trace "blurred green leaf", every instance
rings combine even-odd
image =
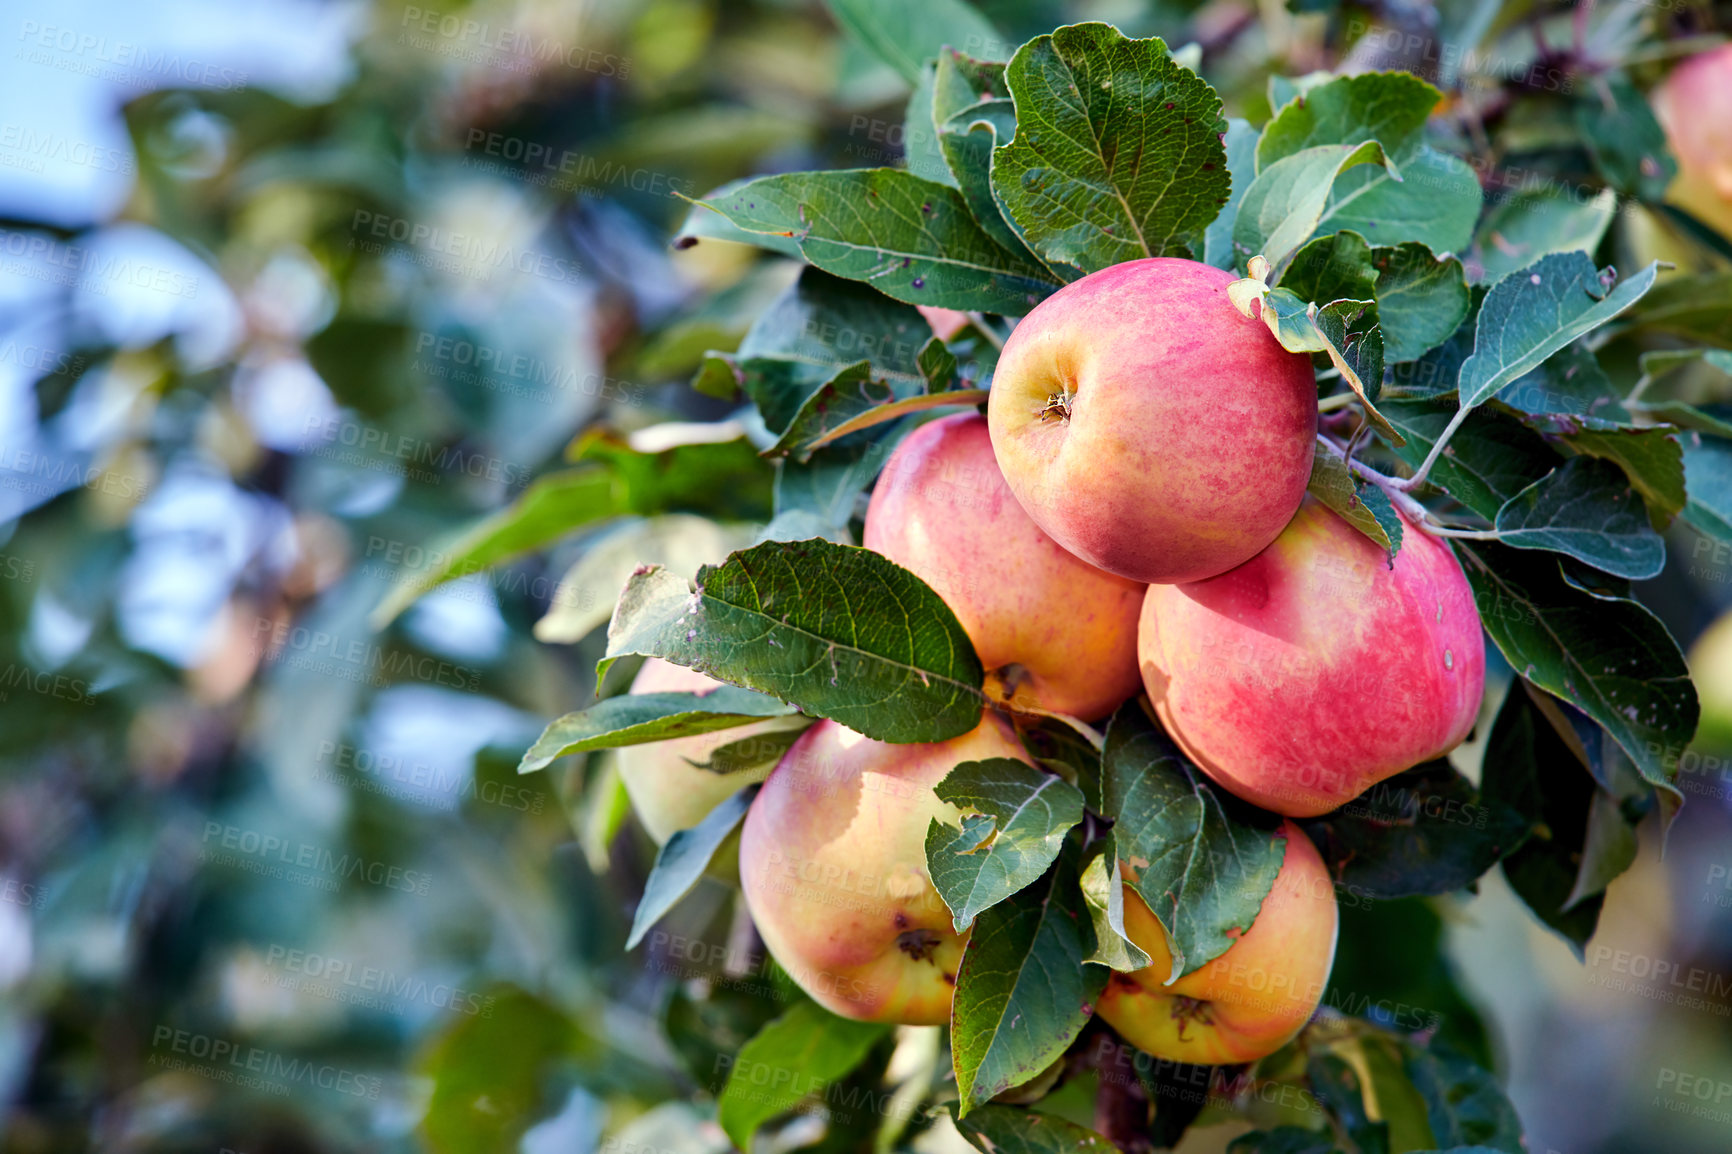
[[[819,1092],[857,1066],[890,1027],[882,1024],[858,1022],[839,1017],[809,1001],[801,1001],[770,1023],[741,1048],[731,1064],[728,1082],[718,1098],[718,1115],[724,1129],[739,1149],[752,1149],[752,1137],[764,1122],[791,1108],[808,1095]]]
[[[696,885],[718,850],[744,818],[760,786],[753,783],[721,803],[693,828],[675,831],[660,850],[635,913],[626,948],[634,950],[646,933]]]
[[[572,1022],[559,1007],[519,988],[501,986],[488,995],[492,1013],[462,1018],[434,1038],[418,1063],[432,1084],[432,1092],[419,1131],[435,1154],[478,1154],[512,1148],[519,1137],[543,1111],[542,1084],[554,1064],[572,1054],[580,1038]]]
[[[824,0],[841,26],[912,84],[919,82],[922,62],[936,55],[945,45],[975,55],[989,56],[1009,51],[990,22],[965,0]]]

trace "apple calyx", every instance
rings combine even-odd
[[[1067,392],[1049,394],[1043,407],[1037,411],[1037,416],[1044,421],[1055,419],[1069,422],[1072,412],[1072,399],[1074,394]]]

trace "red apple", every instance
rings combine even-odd
[[[1331,811],[1386,777],[1448,752],[1463,740],[1478,717],[1486,664],[1479,614],[1462,569],[1446,543],[1409,525],[1392,568],[1384,551],[1316,500],[1307,497],[1296,516],[1271,546],[1246,563],[1218,577],[1190,584],[1149,587],[1141,619],[1139,650],[1146,689],[1169,733],[1192,759],[1228,790],[1264,808],[1294,817]]]
[[[989,672],[989,693],[1011,703],[1087,718],[1101,717],[1140,689],[1135,636],[1144,587],[1092,567],[1060,547],[1029,518],[1007,487],[994,459],[986,419],[968,412],[930,422],[904,439],[888,462],[867,508],[863,544],[916,573],[937,591],[956,614]]]
[[[1043,301],[1016,326],[997,364],[988,406],[992,444],[1008,485],[1037,524],[1064,548],[1100,568],[1139,582],[1179,583],[1212,577],[1249,559],[1276,538],[1296,509],[1309,481],[1317,415],[1315,377],[1308,357],[1283,350],[1262,321],[1244,317],[1226,296],[1233,274],[1194,261],[1156,257],[1123,263],[1087,276]]]
[[[1653,93],[1652,104],[1680,167],[1666,197],[1728,236],[1732,236],[1732,43],[1697,54],[1682,62]]]
[[[932,788],[961,762],[1007,757],[1030,761],[1009,725],[989,711],[978,728],[960,737],[936,744],[891,744],[875,741],[827,720],[803,734],[770,775],[746,817],[740,841],[740,879],[749,910],[771,954],[809,995],[836,1014],[862,1020],[936,1026],[948,1022],[955,976],[967,936],[954,933],[950,912],[927,877],[924,845],[931,818],[958,826],[962,812],[939,799]]]
[[[1137,1049],[1166,1060],[1204,1065],[1243,1063],[1275,1052],[1296,1036],[1318,1006],[1327,984],[1336,946],[1338,914],[1332,879],[1314,846],[1291,821],[1281,825],[1288,842],[1283,865],[1253,924],[1219,957],[1167,986],[1172,961],[1164,930],[1141,898],[1127,886],[1124,898],[1126,935],[1152,957],[1152,965],[1130,973],[1114,973],[1097,1003],[1096,1012]]]

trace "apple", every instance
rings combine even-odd
[[[948,342],[954,338],[972,322],[970,316],[965,312],[937,306],[917,305],[916,309],[928,323],[935,336],[942,341]]]
[[[1249,559],[1276,538],[1298,506],[1309,480],[1317,417],[1316,388],[1310,358],[1284,350],[1261,320],[1244,317],[1226,296],[1234,274],[1186,259],[1152,258],[1118,264],[1078,280],[1046,299],[1017,324],[997,362],[988,408],[992,445],[1011,490],[1038,525],[1063,547],[1098,568],[1143,583],[1187,582],[1212,577]]]
[[[1408,524],[1396,560],[1315,499],[1308,497],[1276,541],[1252,560],[1216,578],[1182,585],[1150,586],[1141,615],[1139,651],[1146,690],[1168,732],[1194,761],[1230,792],[1274,812],[1303,818],[1331,811],[1384,778],[1446,753],[1465,738],[1476,720],[1483,694],[1485,659],[1480,620],[1466,577],[1447,543]]]
[[[990,711],[975,731],[939,744],[890,744],[871,740],[832,721],[821,721],[800,737],[775,768],[747,813],[740,841],[740,879],[749,911],[771,955],[811,997],[837,1014],[854,1019],[915,1025],[948,1023],[956,973],[967,937],[954,932],[950,912],[927,876],[924,845],[931,819],[960,824],[961,811],[939,799],[932,788],[960,763],[991,758],[1029,759],[1008,723]]]
[[[1652,94],[1652,105],[1678,163],[1678,173],[1666,194],[1668,199],[1732,238],[1732,43],[1697,54],[1682,62]]]
[[[623,747],[615,751],[615,762],[620,779],[643,826],[659,846],[675,832],[697,825],[715,806],[744,787],[768,776],[773,759],[760,769],[721,774],[698,768],[719,747],[808,723],[807,717],[791,716],[694,736]],[[703,674],[654,657],[645,662],[630,687],[633,693],[673,692],[706,695],[723,685]]]
[[[1143,597],[1143,586],[1094,568],[1060,547],[1029,518],[1007,487],[994,458],[986,420],[975,412],[930,421],[904,439],[886,464],[866,513],[863,544],[916,573],[939,594],[956,614],[989,672],[988,693],[1015,708],[1033,708],[1087,718],[1100,717],[1140,690],[1135,628]]]
[[[1163,928],[1139,895],[1127,885],[1124,904],[1125,934],[1152,957],[1151,966],[1129,973],[1113,973],[1095,1011],[1133,1046],[1160,1059],[1205,1065],[1248,1062],[1279,1050],[1299,1032],[1318,1006],[1326,987],[1336,947],[1338,913],[1332,878],[1317,851],[1297,825],[1284,821],[1281,829],[1288,842],[1282,867],[1253,924],[1220,956],[1168,986],[1172,958]]]
[[[1732,610],[1716,619],[1698,638],[1689,651],[1688,664],[1700,701],[1701,714],[1694,744],[1702,748],[1719,751],[1732,749]]]

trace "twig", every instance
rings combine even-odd
[[[1444,429],[1420,466],[1411,477],[1401,480],[1391,479],[1391,482],[1404,492],[1410,491],[1424,481],[1430,470],[1442,453],[1450,438],[1472,410],[1464,406],[1458,410]]]
[[[1332,412],[1346,407],[1358,401],[1357,395],[1351,392],[1347,392],[1323,398],[1318,403],[1318,413]]]

